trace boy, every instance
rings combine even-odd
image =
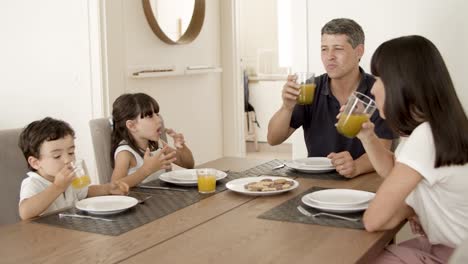
[[[97,185],[93,185],[79,189],[74,189],[70,185],[76,176],[70,163],[75,160],[74,131],[66,122],[48,117],[33,122],[26,127],[21,134],[19,140],[19,145],[25,157],[31,171],[26,174],[30,177],[23,180],[20,193],[19,212],[20,216],[23,220],[32,218],[49,212],[58,210],[66,207],[73,206],[76,201],[89,197],[112,194],[128,194],[129,188],[127,184],[120,182]]]

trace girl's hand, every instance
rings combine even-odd
[[[175,155],[176,157],[176,152],[170,149],[169,145],[165,145],[161,150],[160,152],[153,156],[151,156],[149,148],[145,151],[144,160],[142,168],[146,171],[147,176],[148,176],[157,171],[163,169],[169,169],[171,168],[171,164],[176,160]]]
[[[109,194],[116,195],[127,195],[129,192],[129,186],[127,183],[120,181],[115,181],[117,182],[113,182],[109,183]]]
[[[60,190],[65,191],[71,183],[75,178],[75,172],[74,172],[72,167],[70,164],[66,164],[59,172],[55,177],[54,181],[54,185],[58,187]]]
[[[181,149],[185,143],[185,141],[184,137],[182,133],[178,133],[172,129],[168,128],[167,127],[166,132],[167,134],[173,138],[175,148],[177,149]]]

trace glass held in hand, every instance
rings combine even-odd
[[[297,103],[300,105],[307,105],[312,104],[316,87],[315,81],[314,79],[315,75],[314,73],[306,72],[300,72],[296,73],[297,78],[296,81],[300,86],[299,91],[300,89],[300,93],[297,99]]]
[[[81,159],[77,159],[71,163],[76,178],[71,183],[72,187],[76,189],[80,189],[89,186],[91,182],[90,177],[88,171],[84,162],[85,161]]]
[[[340,115],[338,122],[336,126],[338,132],[344,136],[350,138],[354,138],[358,134],[362,127],[362,124],[368,121],[376,109],[376,105],[374,100],[368,96],[358,92],[353,92],[349,98],[345,106],[343,111]]]

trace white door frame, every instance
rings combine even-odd
[[[221,32],[222,48],[221,46],[223,71],[222,81],[223,93],[222,91],[223,119],[223,146],[223,152],[224,156],[231,156],[244,157],[246,152],[246,148],[244,130],[245,125],[244,108],[243,79],[243,74],[241,70],[239,47],[239,0],[220,0],[221,9],[221,23],[222,27]]]

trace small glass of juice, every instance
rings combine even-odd
[[[307,105],[312,104],[314,97],[316,87],[315,80],[314,81],[315,74],[314,73],[306,72],[300,72],[296,73],[297,78],[296,81],[300,86],[299,91],[300,89],[300,93],[297,99],[297,103],[300,105]]]
[[[197,174],[198,191],[201,193],[212,193],[216,191],[216,170],[214,169],[205,168],[196,170]]]
[[[89,186],[91,181],[84,161],[85,160],[79,159],[77,159],[71,163],[73,170],[75,174],[75,179],[71,182],[72,187],[76,189],[80,189]]]
[[[358,134],[362,127],[362,124],[368,121],[376,109],[375,101],[371,98],[361,93],[357,92],[353,92],[349,98],[342,113],[340,115],[338,122],[336,126],[338,132],[344,136],[350,138],[354,138]]]

